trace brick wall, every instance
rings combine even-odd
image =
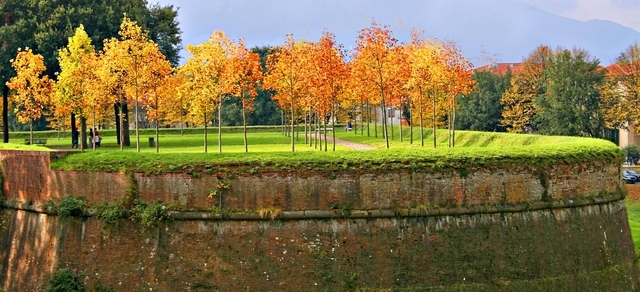
[[[81,275],[90,292],[98,287],[110,287],[117,291],[256,291],[353,290],[357,288],[390,289],[424,289],[453,286],[475,291],[516,290],[635,290],[637,286],[633,260],[635,256],[622,195],[624,187],[619,178],[620,167],[612,163],[594,161],[587,164],[559,164],[543,171],[532,165],[470,170],[464,178],[457,169],[440,173],[352,173],[348,171],[333,174],[285,172],[225,177],[231,187],[221,191],[222,207],[227,210],[256,210],[261,207],[279,207],[282,211],[343,209],[376,211],[392,210],[383,216],[343,217],[315,219],[292,216],[288,219],[264,220],[205,219],[162,221],[158,227],[147,228],[123,218],[114,226],[102,226],[98,219],[61,218],[43,213],[6,209],[0,215],[0,285],[5,291],[31,291],[41,287],[52,270],[68,267]],[[117,200],[132,183],[126,174],[55,171],[49,168],[51,153],[0,151],[5,197],[37,206],[68,194],[83,196],[90,204]],[[153,176],[135,173],[135,183],[143,199],[177,203],[187,210],[207,210],[220,199],[220,195],[210,198],[209,194],[223,181],[216,176],[203,174],[197,179],[181,172]],[[421,205],[442,206],[439,212],[409,215],[409,210]]]

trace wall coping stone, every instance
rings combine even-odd
[[[362,210],[343,210],[339,209],[323,210],[283,211],[278,213],[273,219],[269,216],[262,216],[256,212],[238,212],[228,213],[224,212],[218,213],[198,211],[168,211],[169,216],[174,220],[234,220],[238,221],[245,220],[296,220],[319,219],[368,219],[402,217],[428,217],[502,213],[512,213],[538,210],[572,208],[585,206],[605,204],[625,199],[625,193],[618,193],[605,196],[598,196],[587,198],[575,198],[545,202],[541,201],[537,202],[515,203],[503,205],[488,205],[464,206],[444,208],[440,207],[428,208],[409,208]],[[4,202],[1,206],[12,209],[35,212],[52,215],[57,215],[53,211],[41,205],[18,202],[9,200]],[[93,210],[91,209],[87,212],[86,217],[92,216]]]

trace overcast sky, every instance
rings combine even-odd
[[[314,41],[319,39],[323,29],[331,30],[347,49],[354,46],[358,30],[370,26],[372,19],[383,25],[390,25],[395,37],[403,41],[408,40],[410,28],[406,20],[414,20],[425,15],[423,11],[438,9],[444,6],[443,11],[451,11],[451,3],[462,6],[475,6],[474,9],[459,9],[467,12],[456,15],[452,13],[430,14],[430,18],[439,17],[446,18],[453,22],[465,17],[464,13],[483,13],[483,8],[498,9],[509,2],[514,3],[527,4],[544,11],[565,17],[582,21],[594,19],[609,20],[640,32],[640,0],[455,0],[264,0],[147,0],[151,3],[169,4],[179,8],[179,20],[182,31],[183,46],[202,43],[207,40],[214,30],[223,30],[233,39],[244,38],[248,47],[268,45],[276,46],[282,44],[290,31],[296,39],[302,38]],[[395,35],[396,31],[402,31],[405,35]],[[183,51],[183,59],[189,55]],[[636,40],[629,40],[629,44]]]

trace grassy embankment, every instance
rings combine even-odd
[[[395,127],[390,144],[390,149],[386,149],[382,131],[378,128],[378,137],[374,137],[375,130],[371,129],[370,134],[358,132],[344,132],[340,126],[335,129],[337,138],[374,146],[379,149],[368,151],[358,151],[337,145],[336,152],[331,151],[331,133],[328,133],[329,151],[320,151],[315,145],[311,147],[306,143],[302,131],[296,141],[295,152],[291,152],[290,138],[282,134],[277,128],[254,127],[248,135],[249,153],[244,153],[242,127],[223,128],[222,141],[222,153],[218,153],[217,128],[210,129],[208,137],[208,153],[204,153],[202,129],[188,129],[181,136],[179,129],[162,129],[159,139],[160,153],[155,153],[155,148],[149,147],[148,139],[154,136],[154,129],[144,129],[140,134],[141,153],[136,152],[134,131],[131,131],[131,146],[122,151],[117,144],[114,130],[101,130],[103,147],[95,151],[89,149],[83,153],[69,156],[56,162],[53,167],[64,169],[73,169],[89,171],[130,171],[153,172],[174,171],[190,167],[214,167],[231,166],[243,168],[247,171],[293,170],[300,169],[325,171],[366,168],[388,171],[396,169],[410,169],[424,171],[436,171],[449,168],[464,169],[477,166],[512,164],[525,165],[550,165],[558,161],[588,161],[594,159],[622,159],[623,154],[615,145],[607,141],[596,139],[463,131],[456,131],[456,148],[448,148],[448,130],[438,130],[437,135],[437,148],[433,149],[433,138],[431,129],[425,129],[424,146],[421,147],[419,129],[414,127],[413,143],[410,143],[409,127],[403,127],[403,142],[399,138],[399,128]],[[57,132],[37,132],[35,137],[48,137],[47,146],[55,149],[64,148],[69,149],[70,142],[69,133],[62,134],[59,140]],[[27,133],[11,133],[11,140],[14,144],[0,144],[2,148],[13,147],[25,149],[46,149],[39,146],[23,146]]]

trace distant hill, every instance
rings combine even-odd
[[[412,27],[423,28],[426,37],[433,36],[438,38],[455,40],[475,65],[483,65],[482,54],[483,49],[490,55],[497,54],[497,62],[519,62],[539,45],[543,44],[555,48],[559,46],[567,48],[578,47],[586,49],[604,65],[612,63],[616,57],[630,45],[640,39],[640,32],[610,21],[594,20],[583,22],[548,13],[526,4],[507,0],[490,0],[486,1],[468,0],[433,0],[429,1],[396,1],[383,8],[393,19],[381,19],[379,23],[389,23],[397,37],[408,36]],[[374,7],[370,7],[372,14]],[[379,11],[380,7],[374,9]]]
[[[290,1],[280,0],[275,2],[251,0],[235,0],[230,4],[217,4],[208,9],[185,7],[179,11],[180,22],[198,28],[194,30],[186,29],[183,38],[186,43],[203,43],[215,28],[223,30],[232,38],[244,37],[248,46],[279,45],[283,43],[288,32],[293,32],[295,38],[318,40],[325,27],[335,33],[337,41],[344,45],[346,49],[353,48],[359,31],[370,25],[372,18],[382,25],[390,25],[395,37],[404,42],[410,41],[410,31],[414,26],[423,29],[426,37],[434,36],[438,38],[455,40],[476,67],[489,62],[482,57],[497,54],[496,62],[519,62],[539,45],[544,44],[554,48],[560,45],[566,48],[578,47],[586,49],[604,65],[612,63],[615,58],[630,45],[640,40],[640,32],[609,21],[595,20],[583,22],[548,13],[516,0],[416,0],[383,1],[357,0]],[[189,54],[183,53],[184,58]]]

